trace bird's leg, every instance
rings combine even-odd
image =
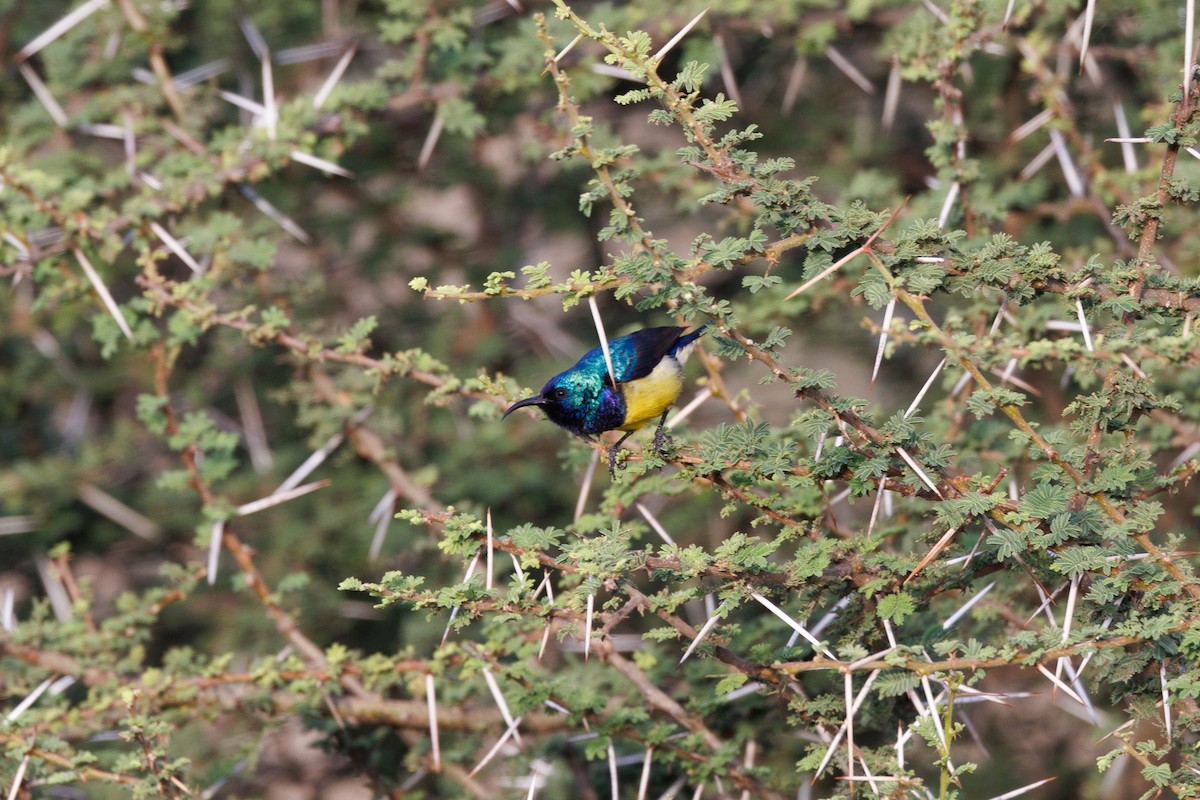
[[[615,478],[616,466],[616,458],[622,444],[632,435],[633,431],[628,431],[615,444],[610,447],[608,455],[608,467],[610,478]]]
[[[653,444],[655,449],[659,455],[665,458],[668,454],[668,448],[673,448],[674,444],[672,438],[666,431],[664,427],[668,411],[664,411],[659,421],[654,437]]]

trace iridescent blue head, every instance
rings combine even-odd
[[[592,435],[616,428],[625,420],[625,404],[622,395],[613,390],[602,362],[598,373],[590,364],[579,364],[551,378],[537,395],[517,401],[506,410],[505,416],[522,407],[538,406],[552,422],[578,435]]]

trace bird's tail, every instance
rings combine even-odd
[[[695,345],[696,341],[706,330],[708,326],[702,325],[694,330],[681,336],[672,347],[668,354],[672,356],[682,364],[685,363]]]

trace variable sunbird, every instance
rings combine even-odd
[[[505,417],[521,407],[538,406],[554,424],[586,439],[605,431],[618,430],[626,432],[609,450],[609,472],[613,475],[619,446],[634,432],[657,418],[658,424],[654,440],[655,449],[662,453],[670,441],[663,428],[667,411],[680,395],[683,384],[683,364],[704,327],[685,333],[683,327],[665,326],[644,329],[609,342],[615,386],[609,375],[602,348],[598,346],[589,351],[572,367],[551,378],[538,394],[515,402],[505,412]]]

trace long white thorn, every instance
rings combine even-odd
[[[686,660],[719,620],[718,614],[714,612],[704,624],[698,632],[697,635],[690,644],[681,658],[679,663],[681,664]],[[723,602],[721,608],[725,605]]]
[[[583,38],[584,34],[579,33],[561,50],[557,53],[552,61],[556,64],[572,50]]]
[[[594,613],[595,594],[589,594],[587,597],[586,606],[585,629],[585,641],[584,646],[585,662],[588,658],[590,653],[590,647]]]
[[[712,38],[719,54],[719,70],[723,83],[731,101],[740,108],[744,108],[740,90],[727,49],[724,42],[724,38],[720,33],[716,33]]]
[[[1067,147],[1065,139],[1059,129],[1051,128],[1050,133],[1051,142],[1054,149],[1070,191],[1073,197],[1083,197],[1087,191]]]
[[[807,58],[800,54],[790,70],[781,105],[781,109],[784,115],[790,115],[794,107],[807,72]]]
[[[992,800],[1012,800],[1017,797],[1045,784],[1057,779],[1054,777],[1050,777],[1005,793],[989,799]]]
[[[127,338],[132,342],[133,336],[128,323],[120,309],[88,258],[80,248],[76,247],[72,250],[78,262],[101,299],[106,308],[116,321],[118,326]]]
[[[476,550],[475,554],[467,568],[462,583],[467,583],[472,576],[478,564],[480,556],[480,551]],[[455,606],[452,610],[440,643],[444,645],[448,638],[451,626],[459,611],[459,607]]]
[[[1037,663],[1036,667],[1054,686],[1082,705],[1086,705],[1078,694],[1069,686],[1057,677],[1045,667]]]
[[[1019,126],[1007,137],[1012,144],[1022,140],[1038,130],[1054,118],[1054,110],[1051,108],[1046,108]]]
[[[36,37],[17,53],[16,60],[23,61],[36,53],[51,43],[99,9],[108,5],[111,0],[89,0],[64,16]]]
[[[376,526],[368,554],[368,561],[373,562],[378,558],[388,529],[393,518],[393,511],[397,497],[395,489],[390,487],[381,498],[369,516],[368,521],[375,522]]]
[[[517,729],[518,721],[513,718],[508,705],[501,691],[497,681],[490,668],[485,666],[483,672],[484,677],[490,691],[506,723],[511,730],[516,741],[519,745],[522,740]]]
[[[1049,161],[1055,154],[1055,149],[1053,143],[1049,143],[1019,172],[1019,177],[1023,180],[1027,180],[1037,174]]]
[[[852,701],[847,697],[847,707],[849,711],[846,719],[833,738],[829,740],[826,754],[814,773],[814,779],[821,774],[836,751],[842,738],[847,732],[847,721],[851,715],[856,714],[875,680],[882,671],[874,670],[867,679],[857,696]],[[845,675],[851,675],[848,671]]]
[[[344,434],[338,433],[332,436],[322,447],[316,450],[289,475],[287,479],[276,488],[275,493],[282,493],[296,487],[322,463],[344,440]]]
[[[1160,681],[1166,739],[1169,746],[1172,740],[1172,720],[1170,702],[1170,698],[1168,689],[1166,671],[1166,666],[1165,661],[1160,664]]]
[[[588,296],[589,305],[596,328],[608,372],[612,386],[615,390],[617,383],[615,376],[615,372],[609,346],[609,341],[605,331],[604,325],[596,302],[594,296]]]
[[[1189,102],[1190,92],[1190,85],[1192,77],[1195,42],[1194,34],[1195,26],[1195,0],[1187,0],[1185,9],[1185,34],[1183,92],[1183,99],[1185,104]],[[1089,0],[1089,4],[1095,1]]]
[[[921,681],[925,696],[928,703],[927,710],[936,730],[945,756],[949,767],[953,772],[953,766],[949,759],[949,742],[937,709],[937,705],[932,692],[931,682],[927,676],[922,676]]]
[[[12,786],[8,795],[8,800],[15,800],[19,795],[24,776],[30,760],[30,754],[26,753],[22,759],[16,772]]]
[[[244,516],[256,513],[292,500],[323,488],[330,485],[331,481],[326,479],[307,484],[282,492],[277,491],[268,496],[255,501],[238,506],[234,512],[236,516]]]
[[[31,692],[7,715],[6,720],[12,722],[22,715],[25,711],[29,709],[51,685],[53,682],[53,678],[47,678]]]
[[[683,422],[690,415],[701,405],[713,396],[711,388],[705,387],[686,405],[667,420],[664,426],[668,429],[672,429]]]
[[[832,660],[838,660],[835,655],[798,622],[787,614],[779,607],[759,593],[755,592],[750,596],[783,621],[813,645],[816,650]]]
[[[573,521],[577,522],[582,516],[584,512],[599,460],[600,450],[593,449],[591,455],[590,460],[583,479],[574,512]]]
[[[847,774],[850,785],[850,793],[853,797],[854,763],[853,722],[854,717],[853,700],[853,675],[848,669],[844,674],[844,695],[846,707],[846,712],[844,725],[846,732]]]
[[[881,331],[871,379],[871,385],[873,386],[876,380],[885,351],[891,325],[897,300],[894,294],[887,305],[881,327]]]
[[[912,468],[925,485],[931,489],[938,497],[942,497],[942,495],[936,486],[907,451],[901,447],[895,447],[897,452],[910,468]]]
[[[494,535],[491,516],[491,512],[489,507],[486,514],[486,564],[485,587],[489,592],[493,586],[494,544]]]
[[[220,97],[228,102],[253,114],[261,118],[265,119],[268,112],[266,106],[262,104],[231,92],[224,90],[218,89],[216,93]]]
[[[291,218],[283,213],[265,198],[260,195],[247,184],[239,184],[239,191],[262,213],[275,222],[286,232],[304,244],[310,244],[312,240],[310,235]]]
[[[278,111],[274,90],[273,73],[270,49],[265,47],[261,60],[261,65],[263,96],[263,103],[266,110],[264,117],[269,141],[275,141],[277,133]]]
[[[516,718],[508,727],[505,732],[497,741],[493,746],[468,774],[468,777],[472,777],[487,765],[501,749],[506,742],[516,734],[517,726],[520,722],[520,718]]]
[[[904,418],[911,416],[917,409],[919,405],[947,362],[948,357],[944,357],[935,368],[904,414]]]
[[[0,612],[0,625],[5,631],[10,633],[14,631],[17,626],[14,608],[15,606],[15,592],[13,588],[9,587],[5,592],[3,608]]]
[[[899,61],[894,59],[889,72],[881,118],[881,127],[886,131],[890,131],[893,127],[897,110],[902,87],[902,76]]]
[[[825,54],[832,64],[844,74],[863,91],[868,94],[874,94],[874,87],[861,71],[839,51],[830,45],[825,48]]]
[[[339,82],[357,50],[357,45],[350,47],[339,60],[332,71],[313,98],[313,107],[317,109],[322,107],[330,94]]]
[[[641,502],[635,504],[638,510],[648,522],[653,530],[660,536],[667,545],[672,546],[676,545],[674,540],[651,512]]]
[[[1113,109],[1119,137],[1126,139],[1131,137],[1131,133],[1123,104],[1120,100],[1114,100]],[[1136,154],[1132,144],[1122,141],[1121,150],[1125,169],[1128,174],[1137,173],[1138,165]]]
[[[640,779],[637,800],[646,800],[652,764],[653,747],[648,747],[644,756],[642,773]]]
[[[1087,55],[1095,13],[1096,0],[1087,0],[1084,18],[1084,24],[1080,52],[1080,70],[1082,73],[1084,61]],[[1185,94],[1186,92],[1186,82],[1185,84]]]
[[[1089,353],[1094,352],[1093,344],[1089,325],[1084,310],[1081,298],[1076,298],[1075,304],[1077,313],[1080,323],[1086,348]]]
[[[332,162],[312,155],[303,151],[293,149],[290,154],[293,160],[327,173],[349,178],[354,176],[352,172]]]
[[[432,768],[434,772],[441,772],[441,756],[439,730],[437,714],[436,690],[433,674],[427,673],[425,678],[432,756]]]
[[[168,232],[164,227],[157,222],[150,222],[151,229],[168,248],[196,274],[200,274],[204,271],[199,264],[175,237]]]
[[[618,779],[616,754],[613,742],[610,736],[608,742],[607,753],[611,787],[611,796],[612,800],[619,800],[620,790]]]
[[[666,54],[687,35],[696,24],[707,14],[711,6],[705,8],[681,29],[654,55],[652,60],[657,63],[661,61]]]
[[[870,518],[867,535],[869,538],[873,532],[885,491],[885,487],[887,476],[885,475],[880,477],[877,491]]]
[[[865,252],[862,248],[858,248],[837,261],[817,275],[807,281],[783,299],[789,300],[801,294],[814,285],[830,275],[855,258]]]
[[[757,741],[753,738],[749,738],[746,743],[743,760],[743,767],[748,770],[754,767],[755,760],[757,753]],[[750,794],[749,790],[744,790],[741,796],[741,800],[751,800]]]
[[[1061,644],[1065,646],[1068,642],[1073,622],[1073,618],[1078,594],[1078,590],[1080,579],[1078,575],[1071,579],[1062,627]],[[1055,674],[1056,678],[1061,676],[1062,667],[1066,658],[1061,656],[1057,661]]]
[[[434,151],[442,133],[444,125],[444,118],[439,109],[435,116],[430,128],[424,141],[418,158],[417,169],[422,170],[427,166],[431,159]]]
[[[976,604],[997,584],[995,580],[977,593],[969,600],[965,603],[942,624],[943,630],[948,630],[964,615]]]
[[[540,662],[544,654],[548,641],[551,630],[551,626],[549,618],[545,625],[537,659]],[[549,579],[549,572],[544,570],[545,583],[547,598],[547,606],[552,606],[554,602],[552,583]]]
[[[1003,20],[1002,27],[1006,29],[1015,5],[1015,0],[1008,0]]]
[[[938,229],[944,229],[959,193],[961,188],[959,181],[956,180],[952,183],[944,201],[938,219]]]

